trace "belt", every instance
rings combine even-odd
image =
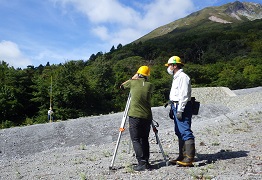
[[[169,101],[174,104],[179,104],[179,101]],[[187,101],[187,103],[192,101],[190,100],[191,101]]]
[[[170,101],[173,103],[178,104],[180,102],[178,101]]]

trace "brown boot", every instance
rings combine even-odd
[[[185,151],[185,145],[184,147],[185,143],[182,139],[179,139],[179,156],[175,159],[169,161],[170,164],[172,165],[176,165],[177,160],[178,161],[182,161],[184,159]]]
[[[195,151],[195,146],[194,139],[190,139],[186,141],[185,142],[185,152],[186,154],[183,160],[179,161],[177,161],[177,164],[183,166],[192,166],[194,161]]]

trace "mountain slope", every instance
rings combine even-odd
[[[258,19],[262,19],[262,5],[257,3],[249,3],[237,1],[233,3],[229,3],[221,6],[211,7],[204,8],[204,9],[193,13],[185,17],[186,18],[179,19],[166,25],[160,27],[156,29],[135,41],[134,42],[144,41],[157,37],[164,35],[178,28],[181,28],[195,26],[202,22],[214,22],[222,24],[241,23],[241,22],[252,21]]]

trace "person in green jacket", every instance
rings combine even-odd
[[[138,164],[132,168],[136,171],[143,171],[150,168],[149,159],[150,152],[149,151],[149,142],[148,140],[150,131],[150,127],[152,122],[151,99],[152,94],[154,87],[152,83],[148,82],[148,77],[150,74],[150,70],[148,66],[141,66],[138,70],[136,74],[130,79],[121,84],[121,89],[125,89],[129,88],[130,90],[131,98],[130,105],[128,113],[129,119],[129,129],[130,135]]]

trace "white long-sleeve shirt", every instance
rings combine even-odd
[[[191,100],[191,81],[188,75],[183,72],[183,69],[181,69],[175,73],[173,77],[172,87],[171,88],[170,93],[170,97],[169,95],[171,101],[178,101],[178,106],[177,111],[184,112],[184,109],[187,103],[187,102]]]
[[[53,113],[53,111],[52,110],[48,110],[48,115],[52,115]]]

